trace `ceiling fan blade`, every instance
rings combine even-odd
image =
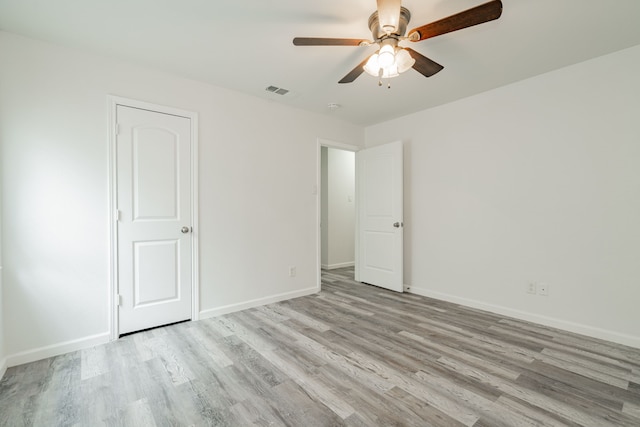
[[[351,46],[370,45],[370,40],[357,39],[335,38],[325,38],[303,37],[297,37],[293,39],[293,44],[296,46]]]
[[[429,77],[437,73],[443,69],[443,66],[428,58],[416,51],[410,48],[404,48],[410,55],[415,61],[415,62],[412,68],[422,74],[426,77]]]
[[[352,82],[364,72],[364,66],[370,58],[368,57],[359,64],[339,81],[338,83],[350,83]]]
[[[409,32],[408,37],[409,40],[415,42],[423,40],[483,23],[497,19],[501,16],[502,10],[502,4],[501,0],[494,0],[475,7],[414,29]]]
[[[389,34],[394,33],[399,29],[399,24],[401,5],[401,0],[377,0],[377,8],[379,25],[383,32]]]

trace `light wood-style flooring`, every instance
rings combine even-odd
[[[202,321],[183,323],[130,335],[108,344],[8,369],[0,385],[0,426],[296,426],[485,426],[640,426],[640,350],[614,344],[415,295],[399,294],[354,282],[352,268],[323,272],[323,291],[317,294]]]

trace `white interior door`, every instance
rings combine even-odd
[[[117,206],[119,218],[117,227],[118,253],[118,289],[120,304],[118,312],[119,334],[145,329],[192,318],[191,183],[191,124],[189,118],[118,105],[116,110],[117,128],[116,148],[117,154]]]
[[[356,152],[357,201],[358,199],[357,251],[358,257],[356,263],[357,275],[356,280],[400,292],[403,292],[403,160],[402,143],[400,141],[362,150]]]

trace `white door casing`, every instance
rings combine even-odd
[[[357,239],[356,280],[399,292],[403,292],[403,150],[402,141],[397,141],[356,152],[356,195],[358,203],[357,208]]]
[[[192,124],[190,118],[122,105],[116,105],[116,164],[117,252],[117,286],[120,304],[117,314],[117,333],[121,334],[193,318],[192,286],[194,282],[192,200]]]

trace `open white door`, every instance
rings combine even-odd
[[[118,223],[117,227],[119,312],[119,334],[145,329],[192,318],[192,277],[191,148],[192,140],[190,119],[170,114],[117,105],[117,195]]]
[[[399,292],[403,291],[403,143],[399,141],[356,152],[356,175],[358,208],[357,245],[356,280]]]

